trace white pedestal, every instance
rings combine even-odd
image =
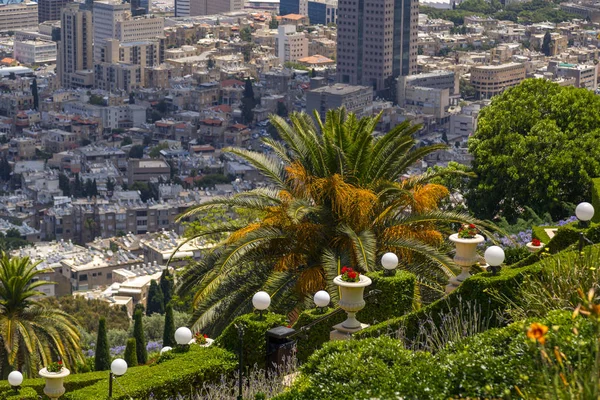
[[[330,340],[347,340],[351,339],[352,334],[362,330],[370,326],[369,324],[360,323],[360,327],[356,328],[345,328],[342,323],[333,326],[334,330],[330,332]]]

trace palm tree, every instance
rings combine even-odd
[[[35,377],[40,368],[61,357],[67,367],[74,368],[78,362],[84,362],[79,344],[80,336],[75,320],[69,315],[59,310],[48,308],[34,299],[45,294],[36,289],[51,282],[35,279],[41,272],[37,267],[39,263],[32,263],[29,258],[11,258],[3,251],[0,255],[0,361],[1,374],[4,378],[13,370],[19,370],[26,376]]]
[[[427,183],[435,174],[404,177],[415,162],[446,146],[435,145],[416,148],[413,136],[420,128],[405,122],[378,138],[374,134],[380,116],[358,119],[342,110],[329,110],[324,124],[315,112],[316,125],[308,115],[296,113],[290,115],[291,125],[278,116],[271,116],[271,122],[277,129],[284,144],[268,138],[262,141],[274,151],[275,157],[241,149],[228,148],[227,151],[246,160],[268,178],[272,186],[206,202],[187,211],[179,219],[201,215],[209,210],[230,208],[256,211],[260,217],[254,223],[226,222],[209,226],[197,233],[196,237],[220,233],[228,234],[227,238],[211,249],[203,260],[187,269],[180,278],[178,288],[180,295],[194,291],[194,321],[201,329],[219,331],[232,317],[251,310],[250,298],[257,289],[265,290],[272,295],[272,310],[283,312],[302,307],[309,295],[326,287],[335,302],[338,293],[332,286],[332,280],[344,265],[351,265],[366,273],[381,268],[376,262],[384,252],[393,251],[402,257],[403,267],[415,271],[423,285],[439,287],[453,274],[451,261],[444,251],[439,250],[445,236],[439,231],[440,223],[461,222],[474,222],[483,227],[487,224],[470,220],[467,215],[439,211],[438,204],[449,192],[444,186]]]

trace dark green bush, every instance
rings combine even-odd
[[[591,202],[595,210],[599,210],[593,215],[592,222],[596,223],[600,223],[600,178],[593,178],[592,183],[591,190],[592,200]]]
[[[411,310],[414,298],[415,276],[407,271],[398,271],[394,276],[384,276],[381,271],[367,274],[373,281],[372,285],[366,288],[366,292],[376,289],[381,290],[381,294],[367,299],[366,307],[357,314],[358,319],[364,323],[373,324],[406,314]],[[298,336],[297,353],[298,360],[302,362],[324,343],[328,341],[333,326],[344,321],[346,317],[345,313],[341,312],[314,325],[302,334]],[[319,310],[309,309],[300,314],[293,327],[297,330],[324,316]],[[334,310],[329,309],[328,313]]]
[[[39,398],[38,393],[32,388],[28,387],[24,387],[17,392],[13,391],[8,392],[0,394],[0,400],[38,400]]]
[[[262,318],[257,314],[249,314],[243,315],[235,319],[222,333],[216,340],[215,344],[236,354],[238,353],[239,345],[239,340],[238,331],[234,324],[242,325],[244,327],[243,342],[244,365],[252,367],[255,365],[259,368],[265,368],[266,364],[266,332],[270,329],[278,326],[287,325],[285,316],[272,313],[264,313]]]

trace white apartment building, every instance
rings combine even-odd
[[[108,0],[93,1],[93,28],[94,32],[93,36],[94,44],[94,61],[103,61],[102,55],[104,48],[105,40],[116,38],[117,21],[122,20],[125,13],[130,13],[131,6],[127,3],[121,4],[121,2]]]
[[[57,51],[56,42],[40,40],[23,40],[23,41],[14,41],[13,54],[14,58],[21,63],[29,65],[47,63],[55,63],[57,59]]]
[[[308,56],[308,39],[304,33],[296,31],[296,26],[292,25],[282,25],[278,27],[277,46],[278,54],[281,64],[288,62],[293,62],[297,60]]]
[[[115,40],[116,39],[123,43],[141,41],[152,39],[164,35],[164,18],[152,15],[148,15],[132,18],[130,14],[124,14],[122,20],[116,22]]]
[[[0,32],[11,31],[27,28],[38,28],[38,3],[26,0],[21,3],[13,4],[6,4],[0,5]]]

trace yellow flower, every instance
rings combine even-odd
[[[548,331],[548,327],[542,324],[534,322],[530,326],[527,332],[527,336],[528,338],[538,342],[543,345],[545,342],[545,336]]]

